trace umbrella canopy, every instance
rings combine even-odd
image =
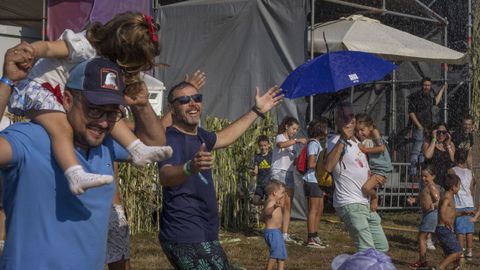
[[[344,50],[369,52],[380,56],[387,60],[396,61],[415,61],[436,62],[452,64],[464,64],[467,60],[466,54],[456,51],[419,37],[382,24],[377,20],[372,19],[359,15],[355,15],[347,17],[343,17],[338,20],[322,24],[315,27],[314,32],[314,48],[316,53],[323,53],[327,51],[323,37],[323,33],[325,33],[327,43],[330,51]]]
[[[335,92],[349,87],[382,79],[385,75],[389,73],[397,66],[376,56],[365,52],[341,51],[325,54],[303,64],[293,71],[284,82],[281,87],[286,98],[298,98],[315,94]]]

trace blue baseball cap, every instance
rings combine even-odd
[[[123,73],[122,69],[115,63],[103,57],[96,57],[81,63],[74,67],[71,71],[65,87],[67,89],[81,91],[90,104],[99,105],[120,104],[125,106],[124,93],[125,87]]]

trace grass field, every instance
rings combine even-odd
[[[287,245],[289,259],[286,264],[286,269],[330,269],[330,263],[336,255],[343,253],[353,254],[355,252],[350,239],[343,226],[334,215],[327,215],[322,221],[319,234],[322,240],[326,240],[329,245],[328,249],[312,249],[302,245]],[[411,213],[398,212],[394,213],[382,213],[383,223],[390,246],[389,255],[398,269],[409,269],[408,265],[418,258],[416,235],[415,231],[420,221],[420,213]],[[239,269],[263,269],[268,255],[268,251],[264,242],[261,229],[253,229],[247,232],[221,232],[220,239],[232,265]],[[158,242],[156,234],[143,234],[132,237],[132,252],[131,257],[132,269],[172,269],[162,251]],[[474,260],[466,263],[462,269],[471,270],[480,269],[480,244],[477,237],[474,243]],[[302,221],[293,221],[291,225],[291,233],[298,239],[305,240],[306,234],[306,223]],[[428,252],[427,258],[431,265],[438,263],[442,257],[442,250],[437,243],[437,250]]]

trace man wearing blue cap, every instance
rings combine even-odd
[[[5,178],[5,190],[4,205],[7,218],[7,239],[3,255],[0,260],[0,269],[104,269],[106,250],[107,226],[115,187],[114,183],[95,188],[79,197],[71,193],[63,172],[56,162],[52,152],[50,139],[47,133],[39,124],[31,123],[16,123],[0,133],[0,171]],[[78,65],[71,72],[65,90],[63,102],[68,120],[74,130],[74,143],[78,159],[85,170],[94,173],[113,175],[113,160],[127,160],[128,152],[119,146],[109,135],[115,123],[123,117],[121,105],[125,103],[123,96],[124,86],[122,72],[118,65],[103,58],[94,58]],[[149,103],[145,102],[131,107],[136,121],[136,135],[148,145],[162,145],[164,136],[159,136],[163,131]],[[3,76],[14,82],[24,79],[18,74],[25,73],[14,64],[21,56],[18,49],[15,54],[11,49],[6,53]],[[0,84],[0,90],[8,90],[5,84]]]

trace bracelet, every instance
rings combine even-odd
[[[432,137],[431,143],[432,142],[436,142],[436,137]]]
[[[186,162],[183,167],[183,172],[184,172],[186,176],[188,176],[192,175],[192,173],[190,169],[191,161],[192,160],[190,160]]]
[[[263,119],[265,119],[265,115],[258,110],[256,106],[254,106],[250,109],[260,117]]]
[[[15,85],[12,81],[5,76],[3,76],[0,78],[0,82],[4,83],[5,84],[11,88],[13,88]]]

